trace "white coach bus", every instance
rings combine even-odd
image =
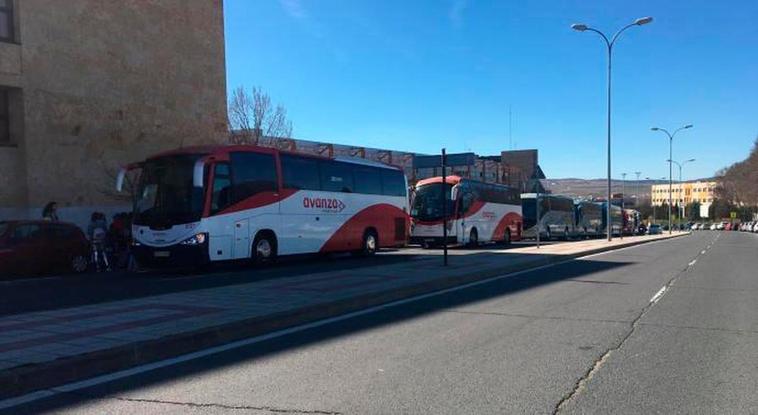
[[[440,176],[419,181],[415,187],[411,211],[411,242],[425,246],[440,245],[443,241],[443,221],[447,219],[448,233],[447,243],[475,246],[481,243],[498,242],[506,244],[513,240],[521,240],[522,228],[521,201],[517,190],[508,186],[481,182],[454,176],[446,176],[444,185]],[[447,202],[443,217],[443,205],[442,201],[443,191]]]
[[[248,259],[258,262],[269,261],[280,255],[349,251],[371,255],[382,247],[404,246],[407,242],[409,226],[407,180],[400,169],[380,163],[350,158],[324,158],[253,146],[240,145],[185,148],[162,153],[122,169],[117,178],[117,189],[121,191],[127,171],[140,169],[135,192],[132,229],[134,254],[141,267],[201,265],[213,261]]]

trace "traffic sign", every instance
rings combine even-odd
[[[731,219],[735,219],[737,216],[737,212],[732,211],[731,213],[730,211],[730,215]]]

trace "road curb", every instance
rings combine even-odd
[[[615,246],[604,246],[573,254],[554,255],[547,257],[536,256],[533,260],[471,272],[406,286],[340,300],[325,304],[319,304],[260,317],[252,318],[141,342],[43,363],[18,367],[0,372],[0,399],[6,399],[49,388],[185,354],[239,340],[352,312],[400,300],[502,275],[632,246],[679,237],[689,234],[680,234],[656,240],[639,240]]]

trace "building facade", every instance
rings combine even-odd
[[[708,210],[715,197],[715,189],[718,183],[714,181],[695,181],[689,182],[673,183],[671,197],[673,205],[683,207],[691,203],[696,202],[700,204],[700,217],[708,217]],[[660,206],[669,202],[669,184],[658,184],[651,186],[651,201],[654,206]]]
[[[0,0],[0,190],[0,218],[38,217],[41,207],[49,201],[58,201],[60,219],[80,223],[94,208],[106,212],[127,207],[129,203],[112,192],[115,173],[119,166],[162,150],[190,145],[225,141],[227,133],[223,5],[221,0],[188,1],[184,0]]]

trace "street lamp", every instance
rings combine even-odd
[[[672,174],[673,164],[670,162],[673,158],[672,152],[673,144],[673,139],[676,134],[680,131],[686,129],[692,128],[693,124],[689,124],[679,128],[672,133],[665,129],[657,127],[652,127],[650,131],[662,131],[669,137],[670,143],[669,168],[670,166],[669,177],[669,198],[668,215],[668,219],[669,233],[672,233],[671,213],[672,197],[672,189],[673,185],[672,178]]]
[[[679,193],[678,199],[680,207],[679,218],[679,223],[681,226],[681,217],[686,215],[684,201],[684,197],[682,185],[682,167],[687,163],[697,161],[694,158],[686,160],[681,163],[670,159],[665,161],[672,163],[677,165],[679,169],[679,186],[678,195]]]
[[[570,27],[578,32],[591,31],[600,35],[606,43],[608,55],[607,76],[607,203],[607,224],[607,240],[611,241],[612,237],[611,214],[611,199],[612,201],[611,178],[611,73],[612,51],[613,46],[619,35],[627,29],[634,26],[641,26],[652,22],[653,17],[643,17],[637,19],[632,23],[625,26],[616,32],[610,40],[604,33],[585,24],[574,24]]]
[[[621,173],[622,179],[622,184],[621,203],[622,225],[622,229],[620,234],[620,238],[623,239],[623,235],[624,229],[623,230],[624,219],[626,218],[624,210],[625,187],[625,180],[627,173],[623,172],[625,173]]]

